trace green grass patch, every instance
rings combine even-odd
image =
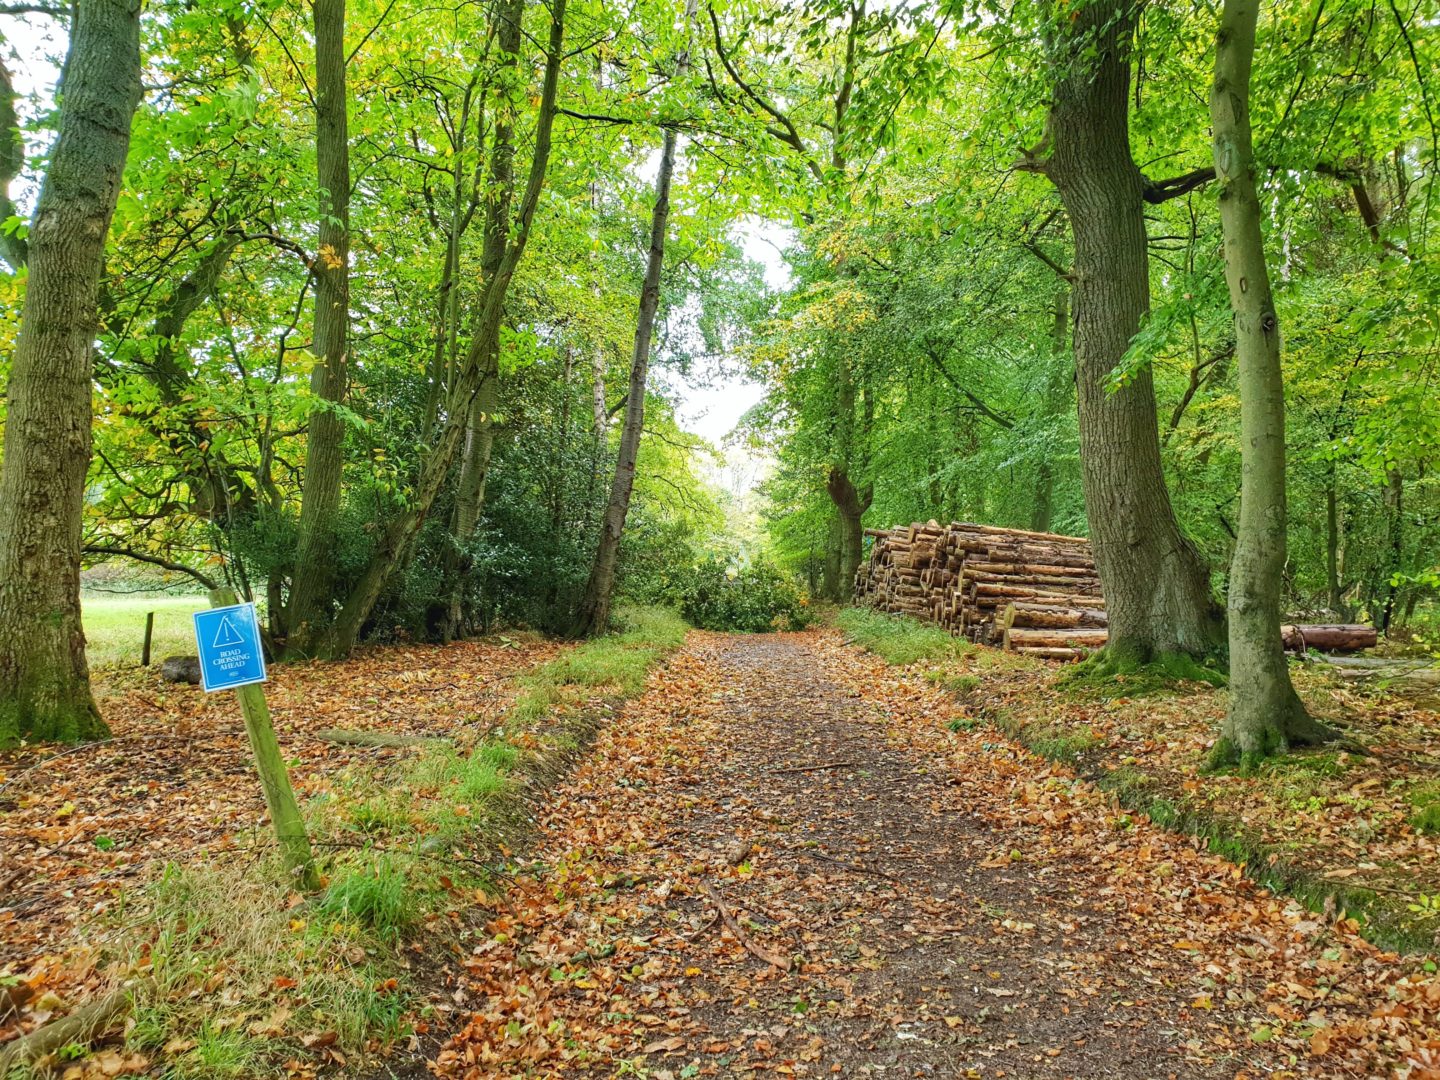
[[[955,637],[939,627],[905,617],[885,614],[866,608],[847,608],[838,613],[836,622],[850,640],[892,664],[903,666],[926,660],[936,661],[956,658],[972,653],[975,647]]]
[[[1086,753],[1104,744],[1104,740],[1089,727],[1077,727],[1069,729],[1056,725],[1044,725],[1037,730],[1025,729],[1021,739],[1029,749],[1043,757],[1068,764],[1074,764],[1081,760]]]
[[[314,910],[316,918],[354,924],[373,932],[383,940],[396,941],[419,922],[424,910],[424,894],[417,890],[414,869],[395,856],[378,854],[370,864],[349,868],[331,879]]]
[[[521,689],[512,714],[520,723],[531,722],[552,709],[576,704],[602,691],[606,696],[630,697],[640,693],[652,664],[668,651],[681,644],[689,627],[680,617],[668,609],[652,607],[620,608],[615,618],[617,632],[585,642],[518,680]]]
[[[101,594],[85,594],[81,600],[83,626],[85,631],[87,660],[92,668],[111,666],[138,666],[141,660],[147,611],[156,613],[152,643],[152,663],[174,654],[195,654],[195,648],[191,615],[210,606],[205,596],[118,597]]]
[[[981,681],[979,677],[971,674],[955,673],[943,668],[935,668],[926,672],[925,677],[929,682],[942,688],[957,693],[969,693],[979,688]]]
[[[1409,819],[1411,826],[1418,832],[1428,835],[1440,835],[1440,782],[1431,781],[1415,785],[1406,795],[1407,801],[1416,809]]]

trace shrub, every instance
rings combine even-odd
[[[762,632],[803,628],[809,621],[808,600],[803,591],[779,569],[768,563],[756,562],[741,564],[726,557],[710,557],[672,578],[671,587],[684,617],[696,627],[709,630],[748,632]]]

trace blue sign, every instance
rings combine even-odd
[[[267,677],[258,621],[253,602],[195,612],[193,618],[204,690],[208,692],[234,688],[266,681]]]

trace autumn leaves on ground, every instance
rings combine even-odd
[[[260,799],[226,700],[115,674],[106,698],[117,741],[57,755],[8,756],[3,763],[5,1037],[31,1030],[128,981],[135,1003],[98,1038],[93,1057],[62,1045],[43,1063],[70,1077],[159,1072],[183,1076],[343,1075],[538,1076],[1322,1076],[1440,1076],[1440,985],[1424,952],[1384,952],[1331,897],[1314,911],[1256,885],[1237,864],[1204,852],[1205,840],[1161,828],[1090,779],[1101,746],[1135,770],[1140,715],[1160,715],[1175,747],[1188,709],[1203,730],[1214,692],[1192,686],[1135,703],[1071,701],[1090,718],[1075,769],[1035,754],[995,727],[1030,701],[1036,716],[1058,709],[1053,670],[961,646],[892,652],[896,667],[858,648],[865,624],[786,635],[688,635],[675,626],[651,612],[623,635],[572,649],[528,639],[368,651],[348,663],[281,668],[271,697],[329,881],[318,899],[276,885]],[[1381,891],[1400,890],[1395,859],[1433,878],[1434,847],[1377,809],[1376,855],[1391,875],[1361,874]],[[1242,804],[1280,806],[1260,778],[1227,778]],[[335,741],[338,730],[424,737],[395,748]],[[1340,808],[1363,775],[1315,796]],[[1345,695],[1317,685],[1306,693],[1344,711]],[[1329,843],[1350,868],[1368,861],[1334,836]],[[1312,844],[1300,857],[1321,880],[1327,868]],[[1435,715],[1404,710],[1411,731]]]

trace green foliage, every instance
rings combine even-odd
[[[807,597],[789,575],[765,561],[742,562],[733,556],[711,555],[686,568],[667,573],[661,586],[663,593],[675,603],[686,620],[698,628],[717,631],[758,632],[801,629],[811,620]]]
[[[907,665],[924,660],[940,660],[964,655],[971,649],[968,645],[936,626],[911,619],[880,613],[868,608],[849,608],[838,613],[837,623],[852,641],[892,664]]]

